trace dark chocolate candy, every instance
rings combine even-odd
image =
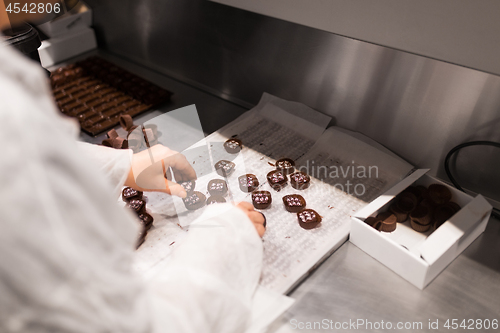
[[[141,225],[142,225],[147,229],[149,229],[152,225],[154,221],[154,218],[149,214],[145,212],[142,213],[138,215]]]
[[[306,202],[304,198],[300,195],[293,194],[291,195],[287,195],[282,198],[285,208],[288,212],[291,212],[296,213],[300,211],[305,208],[306,204]]]
[[[419,223],[412,219],[410,221],[411,226],[415,231],[420,232],[425,232],[429,230],[431,226],[431,224],[423,225]]]
[[[128,201],[134,199],[142,199],[143,195],[143,192],[141,191],[136,190],[130,187],[125,187],[122,191],[122,200],[124,201]]]
[[[277,160],[275,164],[276,169],[283,172],[286,175],[288,175],[294,172],[295,168],[294,169],[295,164],[296,163],[292,160],[288,158],[284,158]]]
[[[196,191],[193,192],[193,193],[189,195],[185,198],[183,200],[185,207],[189,210],[196,210],[204,206],[206,202],[206,198],[204,194],[200,192]]]
[[[414,193],[404,191],[396,197],[396,199],[395,204],[399,210],[405,213],[409,213],[413,211],[416,207],[418,203],[418,200]]]
[[[219,160],[214,166],[216,170],[217,173],[222,176],[225,177],[229,176],[234,170],[235,166],[235,163],[225,160]]]
[[[277,170],[273,170],[267,174],[267,179],[269,184],[274,190],[279,191],[284,187],[286,186],[287,182],[287,178],[283,172]]]
[[[434,209],[433,215],[434,221],[433,227],[436,229],[453,216],[460,208],[457,203],[451,202],[446,203],[446,204],[438,206]]]
[[[133,117],[153,106],[168,100],[171,93],[115,66],[108,62],[98,58],[93,57],[63,68],[54,73],[51,78],[52,88],[56,102],[62,112],[79,120],[83,130],[93,135],[114,127],[119,123],[120,114]],[[122,126],[128,130],[133,123],[130,117],[130,122],[122,121]],[[149,142],[152,146],[156,141],[150,139]],[[82,115],[83,109],[85,109],[85,115]]]
[[[106,147],[111,147],[112,149],[113,145],[113,139],[109,138],[107,138],[103,140],[101,144]]]
[[[228,140],[223,144],[225,150],[229,153],[234,154],[239,152],[242,148],[242,144],[241,140],[233,138]]]
[[[210,180],[207,186],[207,189],[209,193],[213,196],[224,196],[228,191],[228,187],[226,181],[219,179],[212,179],[214,180]]]
[[[252,174],[248,174],[238,177],[239,188],[244,192],[247,193],[254,191],[259,185],[259,182],[256,176]]]
[[[430,225],[430,224],[432,220],[432,211],[430,207],[422,204],[421,204],[415,208],[410,214],[410,220],[424,226]]]
[[[433,184],[428,187],[428,194],[430,199],[434,204],[439,205],[445,204],[447,202],[451,200],[452,196],[452,194],[450,190],[445,186],[440,184]]]
[[[302,190],[307,189],[310,185],[310,178],[306,173],[299,171],[298,172],[292,173],[290,176],[290,180],[291,186],[295,189]]]
[[[132,199],[128,201],[127,206],[131,209],[138,215],[139,215],[144,212],[145,212],[145,208],[146,204],[144,200],[138,199]]]
[[[390,206],[389,210],[395,215],[397,222],[403,222],[407,220],[409,215],[409,213],[403,211],[399,208],[398,207],[396,203],[394,203]]]
[[[113,130],[108,131],[106,134],[108,138],[113,139],[117,138],[119,136],[115,129],[111,129]]]
[[[209,205],[219,203],[225,203],[226,201],[222,196],[218,195],[212,195],[207,199],[206,204]]]
[[[365,223],[371,226],[374,226],[377,221],[381,221],[375,217],[368,217],[365,221]]]
[[[410,186],[406,189],[405,189],[403,193],[407,192],[411,193],[416,197],[418,202],[420,202],[423,198],[424,193],[428,191],[427,190],[425,187],[421,186],[417,187],[418,186]]]
[[[396,216],[389,211],[378,214],[376,218],[380,220],[381,224],[380,229],[378,230],[386,232],[391,232],[395,230],[397,226],[397,220]]]
[[[322,221],[322,217],[315,211],[311,209],[303,209],[297,213],[299,224],[302,228],[306,229],[310,229],[314,228]]]
[[[181,185],[184,189],[186,192],[188,196],[194,191],[196,183],[194,180],[192,180],[188,181],[180,182],[179,185]]]
[[[252,200],[253,206],[257,209],[265,209],[269,207],[271,205],[272,201],[272,197],[270,192],[268,191],[254,191],[252,194]]]

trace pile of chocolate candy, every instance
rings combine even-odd
[[[433,184],[426,188],[423,186],[411,186],[397,196],[393,199],[388,211],[382,212],[376,216],[367,218],[365,222],[376,229],[385,232],[390,232],[395,231],[398,223],[402,223],[409,220],[411,226],[415,231],[422,232],[426,232],[431,229],[435,230],[462,208],[456,203],[452,201],[452,194],[448,187],[440,184]]]
[[[126,202],[126,206],[134,212],[137,216],[141,225],[141,230],[139,234],[136,247],[138,248],[144,241],[148,231],[152,226],[154,221],[153,217],[147,212],[146,207],[146,202],[143,196],[143,192],[134,189],[130,187],[125,187],[122,191],[122,200]]]

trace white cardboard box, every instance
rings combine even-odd
[[[480,195],[474,198],[436,179],[425,174],[430,169],[422,169],[416,171],[362,209],[355,213],[351,226],[350,241],[359,248],[422,290],[485,230],[492,208],[490,204]],[[395,231],[391,233],[380,232],[363,222],[366,218],[387,210],[395,196],[411,185],[422,185],[427,187],[436,183],[442,184],[450,188],[453,196],[452,200],[463,208],[453,216],[434,232],[420,233],[415,231],[409,226],[409,222],[399,223]]]
[[[83,1],[79,1],[78,5],[70,11],[65,14],[45,23],[41,24],[37,26],[41,31],[51,38],[63,35],[74,32],[83,28],[89,28],[92,24],[92,9],[86,5]]]
[[[82,28],[73,32],[58,36],[47,40],[42,41],[42,44],[38,50],[41,62],[43,67],[48,67],[70,58],[91,50],[96,48],[97,46],[94,30],[90,28]]]

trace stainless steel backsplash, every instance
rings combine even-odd
[[[455,145],[469,140],[491,140],[500,142],[500,77],[475,70],[325,32],[203,0],[142,0],[87,0],[94,11],[94,23],[100,45],[105,50],[247,107],[255,105],[264,91],[282,98],[301,102],[335,118],[336,125],[363,133],[384,145],[418,167],[433,168],[431,173],[446,180],[443,163],[447,152]],[[465,186],[500,201],[500,149],[491,148],[468,148],[459,154],[456,163],[456,172]]]

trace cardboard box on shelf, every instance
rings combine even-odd
[[[357,212],[352,219],[350,241],[359,248],[417,287],[423,289],[436,277],[485,230],[492,208],[492,207],[480,194],[474,198],[426,174],[429,169],[421,169],[414,172],[385,193]],[[408,221],[404,223],[398,223],[396,230],[391,233],[380,232],[364,222],[366,218],[388,210],[393,198],[411,185],[422,185],[426,187],[432,184],[441,184],[447,186],[452,193],[452,200],[461,206],[460,210],[436,230],[423,233],[418,232],[412,229]]]
[[[97,46],[94,30],[90,28],[83,28],[70,33],[51,38],[51,39],[42,41],[42,44],[38,50],[41,62],[43,67],[47,67],[96,48]]]
[[[78,30],[87,28],[91,27],[92,23],[92,9],[80,0],[78,4],[72,9],[68,12],[52,20],[37,26],[44,34],[51,38],[56,37],[77,31]]]

